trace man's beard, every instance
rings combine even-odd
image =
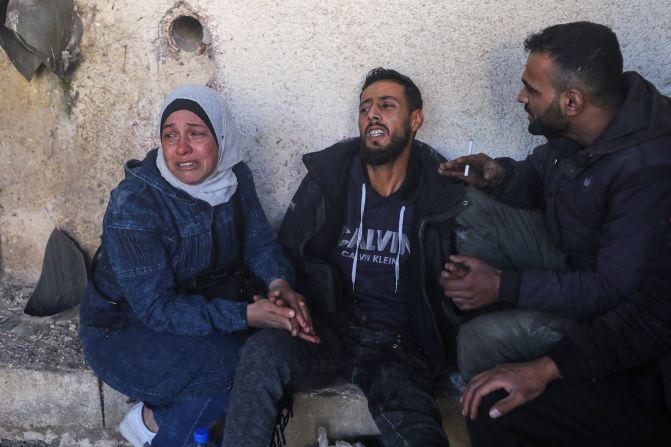
[[[530,121],[528,127],[528,131],[533,135],[542,135],[547,137],[558,136],[564,133],[568,130],[569,124],[561,110],[559,103],[559,98],[558,94],[550,105],[539,117],[535,118],[530,114]],[[529,112],[528,106],[524,105],[525,111]]]
[[[412,140],[412,135],[408,128],[402,135],[392,135],[390,143],[385,146],[372,148],[366,145],[365,139],[364,135],[360,138],[360,149],[363,162],[369,165],[376,166],[380,166],[390,164],[396,160],[403,152],[406,146]]]

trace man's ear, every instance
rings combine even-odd
[[[424,118],[423,110],[421,109],[415,109],[415,110],[411,112],[410,123],[410,128],[412,132],[415,132],[422,126]]]
[[[582,112],[585,106],[585,97],[583,93],[579,90],[575,88],[570,88],[562,93],[562,103],[565,113],[567,117],[571,117],[576,116]]]

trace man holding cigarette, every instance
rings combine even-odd
[[[467,388],[465,415],[474,416],[478,408],[472,404],[494,389],[491,381],[482,389],[482,378],[496,378],[498,388],[504,388],[521,403],[540,394],[549,380],[521,399],[513,385],[522,383],[516,372],[532,370],[531,374],[557,378],[567,366],[542,356],[560,339],[579,330],[581,323],[622,307],[646,281],[660,281],[661,272],[649,266],[669,228],[671,209],[671,101],[635,72],[622,73],[622,57],[615,34],[606,26],[585,22],[555,25],[529,37],[524,43],[529,55],[522,78],[523,86],[517,98],[529,115],[529,133],[546,136],[549,142],[536,148],[525,160],[492,159],[483,153],[459,158],[442,164],[440,173],[462,179],[503,202],[518,207],[541,210],[548,237],[565,255],[565,268],[496,268],[474,257],[453,256],[442,275],[444,292],[460,310],[492,309],[492,305],[517,309],[487,313],[472,320],[461,328],[458,343],[460,368],[467,378],[504,362],[542,359],[509,375],[493,370],[476,377]],[[603,340],[623,328],[606,317],[595,320]],[[639,383],[651,385],[647,375],[645,381],[625,380],[629,394]],[[539,437],[532,444],[555,445]],[[490,414],[495,418],[504,412],[495,407]],[[464,177],[464,165],[470,165],[468,177]],[[648,329],[656,337],[654,325]],[[602,355],[615,355],[607,350]]]

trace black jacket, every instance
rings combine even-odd
[[[279,232],[280,241],[297,269],[297,289],[305,295],[313,314],[335,321],[361,322],[360,316],[349,292],[348,281],[340,276],[336,267],[327,261],[342,231],[347,187],[353,157],[359,150],[359,138],[342,141],[324,150],[304,155],[303,161],[308,171],[289,206]],[[409,199],[415,199],[417,217],[416,236],[419,242],[419,250],[415,250],[418,262],[421,288],[411,303],[410,322],[415,341],[437,371],[446,365],[446,353],[453,347],[458,321],[453,308],[446,312],[444,306],[452,306],[451,301],[444,299],[438,280],[443,266],[452,250],[453,217],[467,206],[462,185],[437,174],[438,165],[445,159],[424,143],[414,140],[407,182],[411,177],[417,186],[409,189]]]
[[[492,192],[498,199],[515,206],[543,210],[551,239],[566,254],[571,271],[566,273],[545,270],[505,271],[502,277],[501,300],[516,302],[520,307],[543,310],[577,320],[589,319],[604,313],[633,294],[648,271],[647,264],[668,229],[671,212],[671,99],[660,94],[655,88],[636,73],[625,73],[629,93],[603,134],[591,145],[583,148],[570,139],[556,139],[538,147],[524,160],[499,159],[507,173],[504,183]]]
[[[570,331],[548,354],[557,365],[563,378],[573,381],[583,379],[600,378],[658,361],[663,375],[668,406],[671,411],[671,282],[668,277],[671,272],[671,233],[669,233],[659,255],[651,263],[650,272],[644,280],[638,292],[630,299],[620,304],[606,314],[586,324],[580,325]]]

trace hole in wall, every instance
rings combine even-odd
[[[204,34],[204,30],[203,26],[199,20],[192,16],[182,15],[173,20],[170,24],[168,32],[171,42],[177,48],[186,51],[194,52],[201,54],[204,50],[207,44],[203,42]]]

